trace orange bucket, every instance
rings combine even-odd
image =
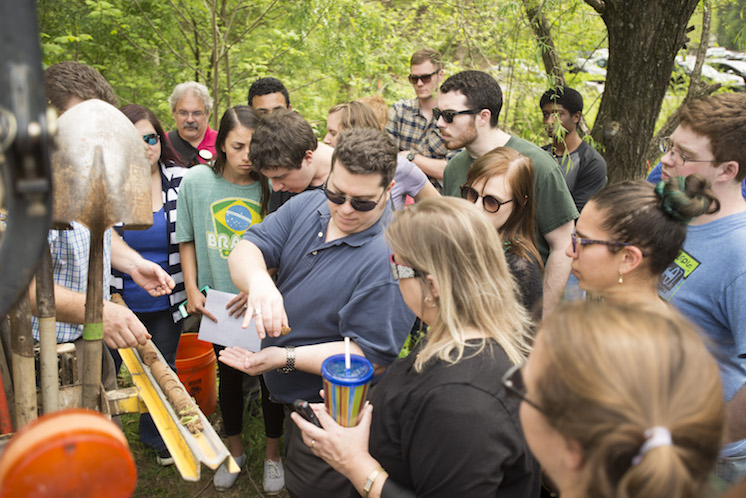
[[[212,343],[198,340],[198,333],[183,333],[180,338],[175,363],[178,376],[191,396],[194,397],[202,412],[206,415],[210,415],[215,411],[217,400],[217,362]]]
[[[19,430],[6,446],[0,461],[0,498],[24,497],[130,497],[135,490],[137,473],[135,463],[122,430],[99,413],[82,409],[69,409],[44,415]]]

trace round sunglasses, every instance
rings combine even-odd
[[[150,133],[152,134],[147,134],[143,136],[143,139],[148,145],[152,146],[156,145],[159,141],[160,139],[159,135],[155,133]]]
[[[460,188],[462,198],[475,204],[481,196],[484,210],[490,213],[497,213],[502,205],[512,202],[514,200],[501,201],[492,195],[480,196],[478,192],[470,186],[462,185]]]

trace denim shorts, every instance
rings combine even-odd
[[[746,478],[746,450],[743,453],[728,457],[719,457],[716,464],[715,473],[718,477],[731,484],[735,484]]]

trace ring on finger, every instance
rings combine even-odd
[[[255,308],[252,313],[252,316],[257,316],[261,314],[261,310],[257,308]]]
[[[309,447],[312,449],[313,449],[315,444],[315,440],[313,438]]]

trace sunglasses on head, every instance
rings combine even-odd
[[[479,110],[467,110],[457,111],[447,110],[443,111],[438,108],[434,108],[432,111],[434,119],[437,120],[442,117],[445,122],[449,124],[453,122],[455,116],[462,115],[474,115],[479,113]]]
[[[390,254],[390,265],[392,274],[395,280],[411,278],[418,277],[422,276],[422,272],[416,268],[396,262],[394,254]]]
[[[323,186],[323,190],[328,200],[337,205],[343,205],[346,200],[349,200],[351,206],[355,211],[365,212],[373,210],[386,192],[385,188],[377,201],[365,200],[346,196],[329,190],[326,181]]]
[[[462,185],[460,188],[462,198],[475,204],[481,196],[484,210],[490,213],[497,213],[502,205],[512,202],[514,200],[501,201],[492,195],[480,196],[478,192],[470,186]]]
[[[160,139],[159,135],[155,133],[150,133],[152,134],[147,134],[143,136],[143,140],[149,145],[153,146],[157,144],[158,143]]]
[[[429,83],[434,75],[438,73],[441,70],[437,70],[434,72],[429,74],[423,75],[416,75],[410,74],[408,77],[410,83],[414,85],[417,84],[418,80],[425,84]]]

